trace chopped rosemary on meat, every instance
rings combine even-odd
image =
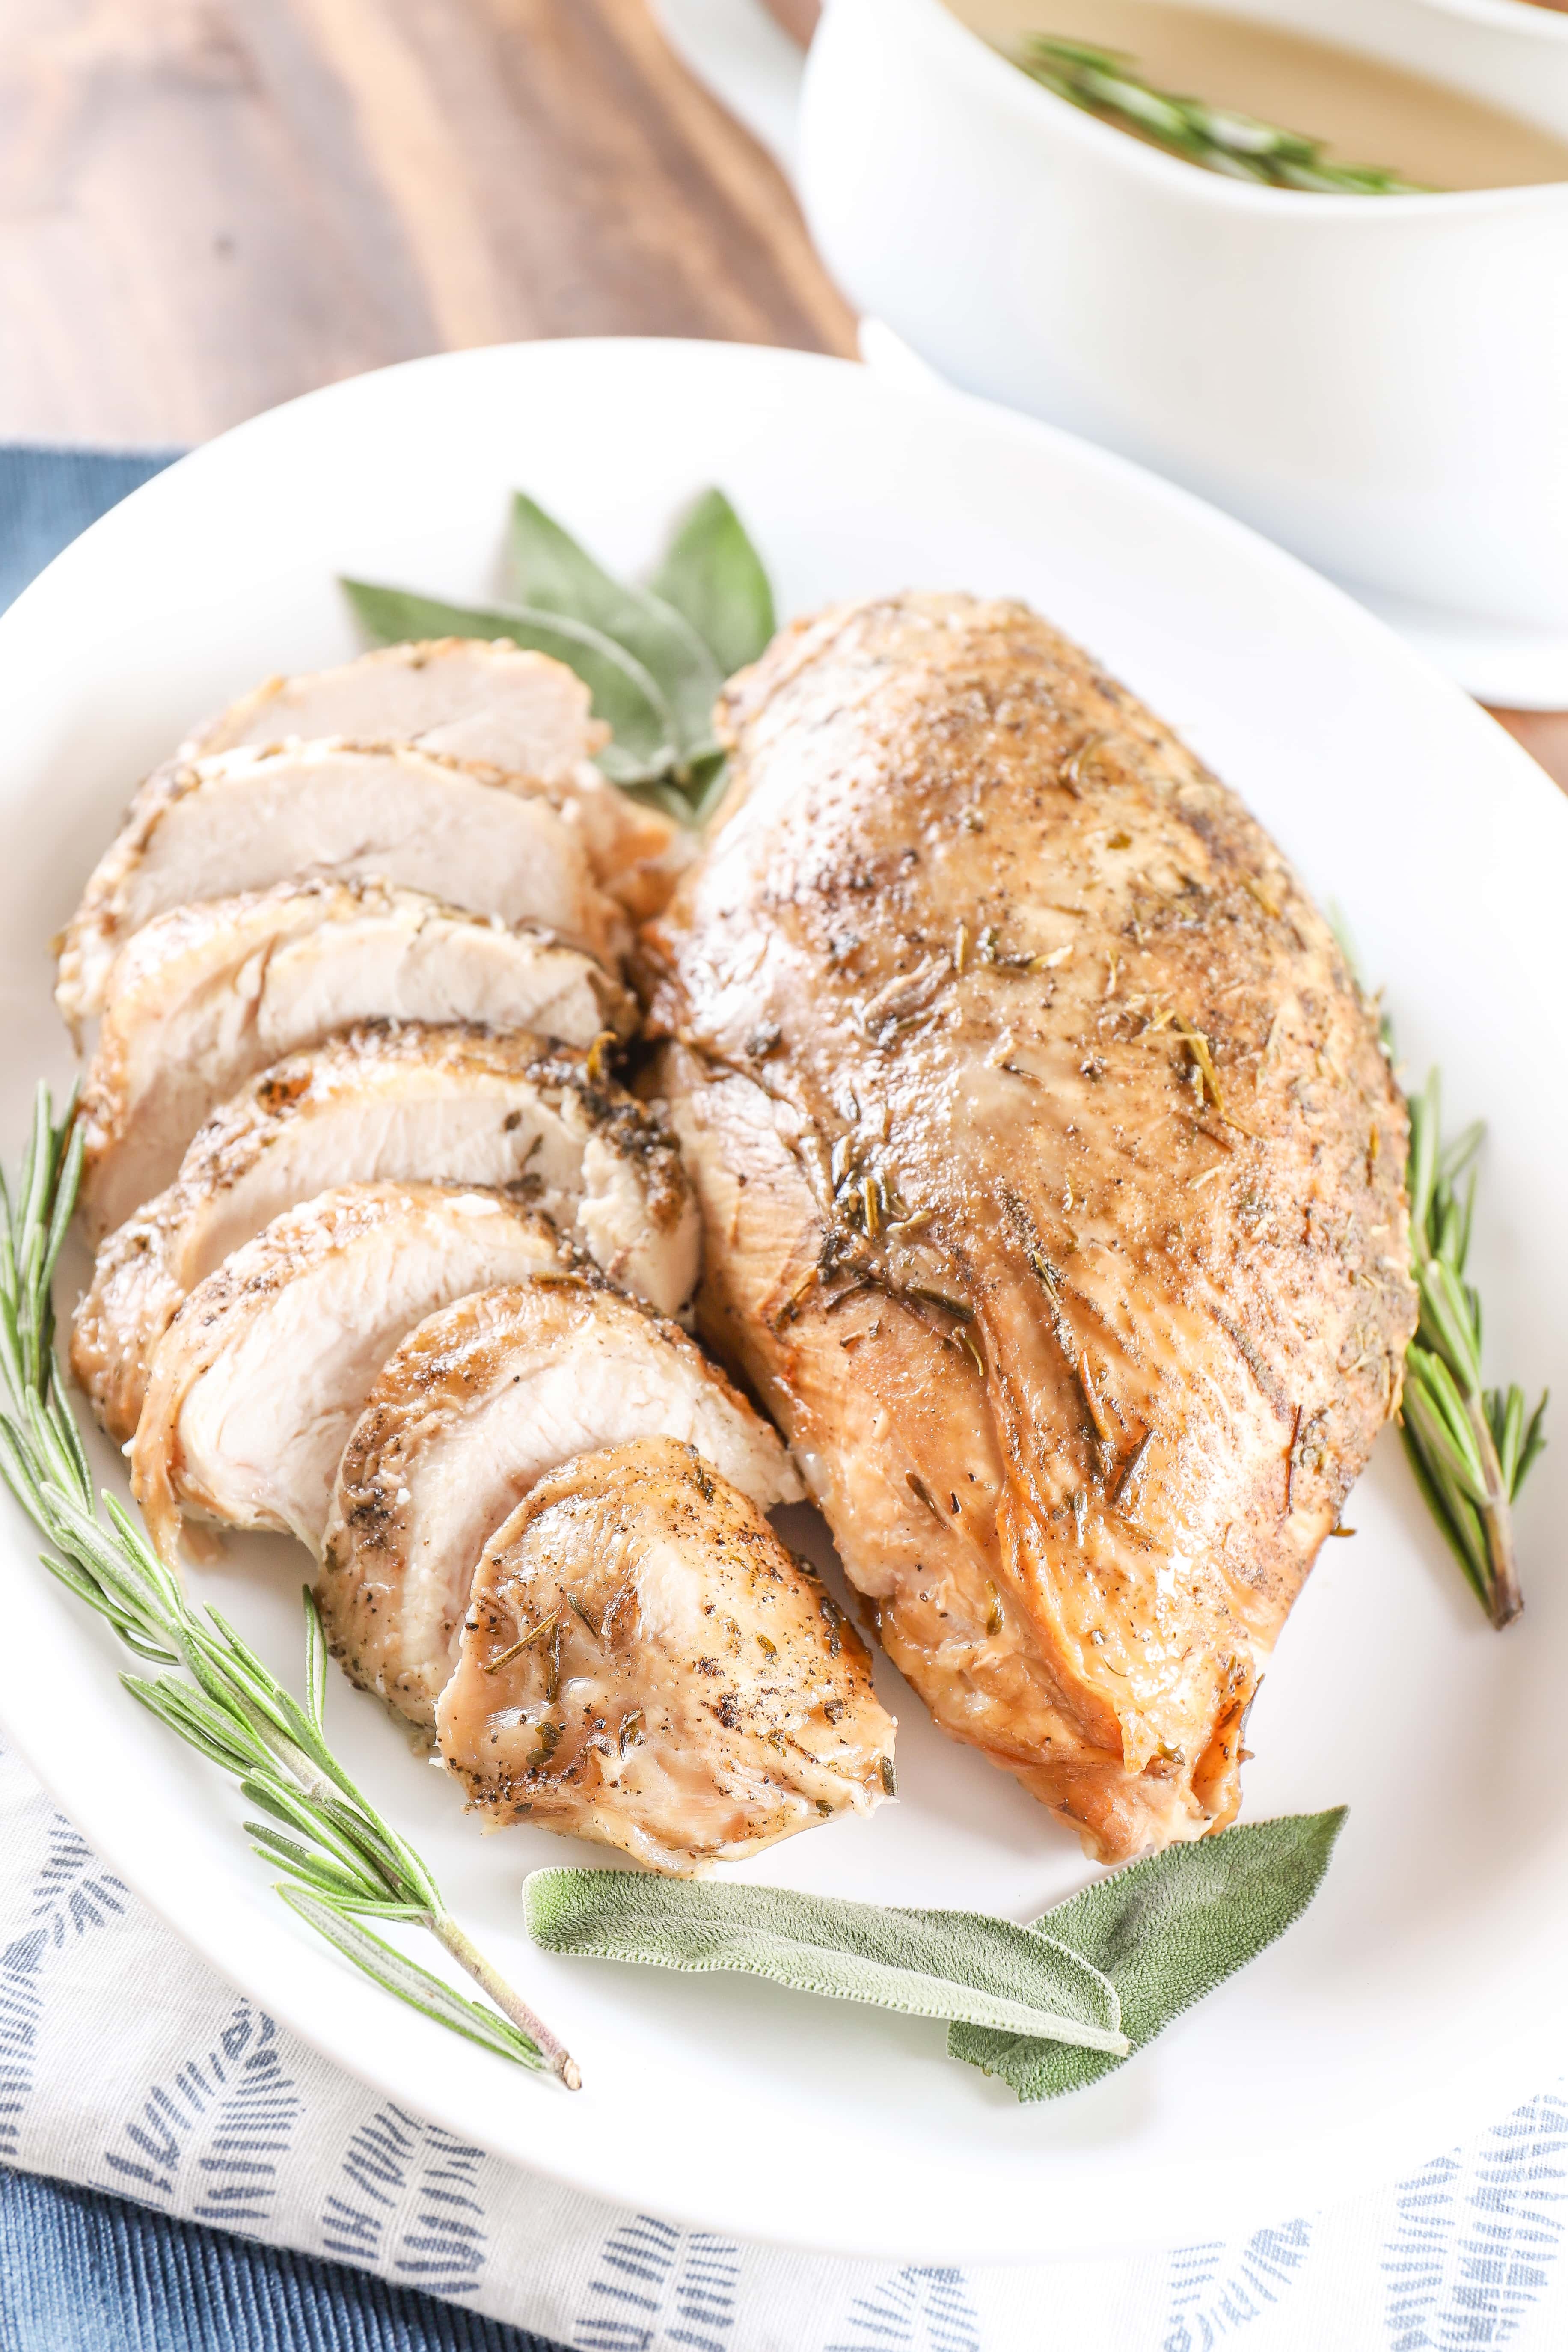
[[[197,1612],[121,1506],[106,1492],[99,1517],[88,1458],[61,1388],[53,1349],[52,1278],[76,1202],[83,1163],[83,1131],[74,1125],[74,1097],[57,1125],[47,1088],[39,1086],[31,1138],[14,1190],[0,1178],[0,1475],[51,1549],[42,1562],[75,1596],[101,1615],[139,1659],[173,1672],[121,1677],[128,1693],[206,1759],[235,1778],[247,1800],[282,1828],[247,1820],[244,1828],[261,1857],[288,1874],[277,1890],[294,1911],[366,1975],[436,2021],[512,2062],[553,2073],[571,2089],[581,2078],[569,2053],[501,1978],[447,1910],[428,1868],[355,1786],[326,1741],[323,1724],[327,1651],[313,1597],[305,1591],[306,1702],[302,1706],[216,1611]],[[493,2007],[468,1999],[362,1925],[369,1917],[429,1932],[482,1989]]]
[[[543,1635],[556,1628],[561,1612],[557,1610],[544,1616],[509,1647],[489,1661],[485,1668],[485,1673],[493,1673],[512,1661]]]
[[[1062,763],[1058,772],[1058,782],[1076,797],[1080,797],[1083,763],[1107,744],[1110,740],[1104,733],[1090,733]]]

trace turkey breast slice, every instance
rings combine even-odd
[[[591,760],[610,731],[590,717],[589,690],[564,664],[502,640],[448,639],[382,648],[336,668],[292,677],[275,677],[193,733],[175,756],[187,762],[241,747],[268,749],[334,738],[363,747],[401,743],[544,786],[562,815],[579,828],[597,879],[634,914],[650,913],[664,903],[683,861],[687,837],[669,817],[634,801],[610,782]]]
[[[510,922],[536,921],[613,961],[626,944],[626,918],[595,882],[582,840],[542,794],[509,790],[495,771],[465,767],[403,746],[376,751],[318,742],[276,751],[242,749],[159,771],[138,792],[121,832],[90,877],[79,907],[61,937],[57,1001],[68,1024],[101,1010],[110,964],[121,946],[145,923],[174,908],[272,886],[293,877],[376,878],[425,890],[450,904]]]
[[[344,1181],[422,1177],[510,1189],[584,1248],[607,1275],[668,1313],[686,1304],[697,1278],[700,1234],[693,1197],[673,1143],[653,1115],[607,1079],[589,1076],[589,1056],[520,1034],[378,1024],[273,1065],[207,1119],[185,1154],[176,1182],[105,1239],[72,1326],[71,1369],[106,1429],[120,1441],[134,1433],[153,1349],[186,1294],[282,1212]]]
[[[630,998],[588,955],[535,929],[518,929],[445,906],[422,893],[379,885],[310,882],[179,908],[145,925],[116,960],[80,1113],[87,1137],[82,1213],[95,1239],[171,1183],[201,1122],[259,1069],[366,1019],[480,1024],[587,1045],[606,1028],[629,1036],[637,1022]]]
[[[755,1505],[687,1445],[658,1436],[584,1454],[541,1480],[485,1548],[462,1630],[458,1664],[437,1706],[437,1750],[492,1828],[525,1820],[607,1844],[661,1872],[687,1875],[749,1854],[837,1814],[868,1813],[893,1790],[895,1725],[873,1695],[868,1652],[812,1573],[795,1562]]]
[[[186,1517],[245,1528],[290,1531],[318,1554],[341,1453],[383,1363],[406,1332],[439,1306],[495,1283],[520,1283],[564,1270],[571,1255],[547,1218],[494,1192],[420,1182],[342,1186],[281,1215],[194,1289],[158,1344],[132,1455],[132,1488],[161,1558],[175,1563]]]
[[[551,783],[574,781],[579,765],[608,740],[608,729],[590,717],[590,691],[563,663],[504,641],[449,638],[382,648],[326,670],[292,677],[275,676],[193,731],[176,756],[187,761],[242,747],[265,748],[333,738],[362,743],[407,742],[458,760],[488,764]]]
[[[476,1563],[487,1538],[539,1477],[577,1454],[647,1434],[686,1441],[762,1508],[798,1497],[802,1488],[775,1433],[683,1332],[602,1288],[582,1284],[492,1289],[436,1314],[407,1336],[381,1373],[342,1455],[316,1592],[331,1643],[353,1678],[426,1726],[451,1670]]]

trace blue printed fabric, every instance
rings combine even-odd
[[[1370,2196],[1161,2253],[991,2269],[830,2260],[774,2252],[615,2208],[519,2172],[348,2079],[210,1973],[105,1870],[16,1759],[0,1754],[0,2352],[1563,2352],[1568,2344],[1568,2264],[1558,2258],[1568,2204],[1568,2084],[1552,2081],[1482,2132]],[[67,538],[164,460],[0,450],[0,603]]]
[[[116,454],[89,450],[0,446],[0,611],[9,604],[39,570],[100,516],[172,462],[175,452]]]
[[[0,2172],[0,2352],[554,2352],[542,2339],[425,2295],[310,2258],[195,2225],[174,2222],[118,2199],[17,2173]]]

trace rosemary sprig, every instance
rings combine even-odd
[[[1525,1396],[1517,1384],[1504,1391],[1482,1387],[1482,1310],[1479,1293],[1464,1279],[1472,1226],[1476,1176],[1473,1165],[1483,1130],[1473,1125],[1446,1148],[1440,1140],[1440,1075],[1434,1069],[1422,1093],[1409,1099],[1411,1130],[1407,1177],[1414,1276],[1421,1300],[1418,1328],[1406,1354],[1401,1427],[1409,1463],[1436,1520],[1495,1627],[1505,1627],[1521,1610],[1510,1507],[1542,1447],[1546,1391],[1527,1419]]]
[[[129,1693],[197,1751],[237,1780],[242,1794],[268,1821],[247,1820],[244,1828],[261,1857],[288,1874],[277,1890],[296,1912],[363,1972],[415,2008],[492,2053],[580,2086],[572,2056],[490,1965],[448,1911],[428,1868],[360,1791],[329,1747],[323,1726],[327,1650],[312,1596],[305,1590],[306,1704],[302,1706],[216,1611],[197,1612],[117,1500],[102,1496],[108,1525],[98,1516],[88,1461],[54,1361],[51,1281],[75,1204],[83,1159],[72,1101],[57,1125],[47,1088],[39,1087],[30,1143],[14,1191],[0,1175],[0,1364],[6,1398],[0,1409],[0,1474],[51,1548],[42,1564],[103,1619],[138,1657],[164,1673],[121,1677]],[[485,1992],[488,2004],[462,1995],[363,1925],[369,1917],[429,1932]]]
[[[1425,192],[1388,169],[1331,163],[1325,156],[1324,142],[1198,99],[1158,90],[1143,79],[1131,57],[1055,36],[1027,35],[1013,60],[1055,95],[1204,169],[1263,184],[1310,193],[1384,194]]]

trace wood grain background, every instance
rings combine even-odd
[[[316,384],[431,351],[539,336],[662,332],[854,353],[854,320],[815,257],[792,196],[771,162],[672,59],[643,0],[0,0],[0,438],[166,446],[197,440]],[[1568,783],[1568,718],[1499,715]],[[782,19],[804,29],[816,0],[768,0]]]
[[[432,350],[555,334],[671,332],[852,352],[853,320],[816,261],[790,194],[772,164],[672,60],[642,0],[0,0],[0,437],[164,444],[196,440],[312,385]]]

